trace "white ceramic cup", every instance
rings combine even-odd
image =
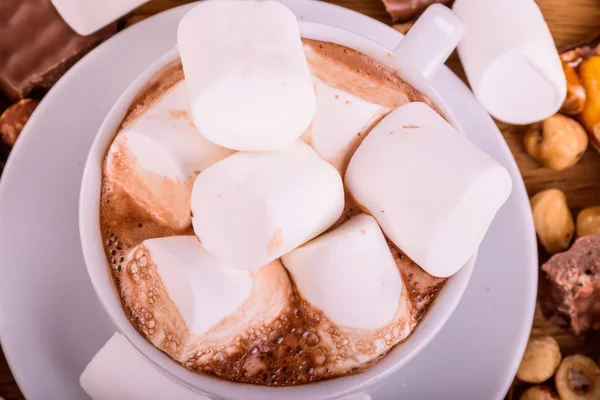
[[[107,150],[132,101],[142,88],[166,65],[178,57],[178,52],[175,48],[157,61],[141,74],[121,96],[106,117],[91,148],[84,171],[80,196],[79,224],[83,252],[90,279],[100,300],[119,331],[152,363],[172,378],[217,399],[263,400],[276,399],[296,400],[335,399],[360,392],[398,370],[416,355],[431,341],[451,315],[463,294],[472,273],[476,255],[457,273],[448,280],[425,316],[408,340],[392,349],[385,357],[368,370],[359,374],[298,386],[277,388],[254,385],[239,384],[188,371],[144,339],[131,325],[122,307],[103,247],[99,217],[103,160]],[[452,125],[460,129],[454,117],[446,105],[427,80],[440,67],[457,44],[464,31],[464,26],[450,10],[440,4],[429,8],[395,50],[391,51],[361,36],[333,26],[299,20],[301,36],[307,38],[336,43],[358,50],[396,71],[401,78],[429,97]]]

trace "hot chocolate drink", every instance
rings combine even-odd
[[[198,135],[190,114],[181,62],[176,60],[159,72],[132,103],[105,158],[100,216],[105,249],[124,309],[133,325],[145,338],[186,368],[237,382],[279,386],[302,384],[364,371],[411,334],[446,281],[428,274],[382,234],[374,218],[347,193],[339,211],[332,212],[322,234],[304,246],[290,248],[283,256],[252,270],[237,269],[213,258],[204,248],[205,239],[198,240],[196,203],[191,204],[192,191],[197,175],[214,164],[250,156],[216,145]],[[427,98],[397,76],[393,71],[360,52],[335,44],[306,39],[302,40],[318,101],[312,123],[296,145],[298,157],[315,157],[315,179],[341,179],[351,157],[373,126],[393,109],[414,101],[430,104]],[[267,254],[287,245],[282,235],[273,235]],[[366,264],[362,270],[338,271],[335,266],[355,262]],[[179,157],[175,160],[164,159],[164,148]],[[343,289],[335,280],[347,281]]]

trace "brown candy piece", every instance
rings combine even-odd
[[[98,44],[116,32],[116,24],[112,24],[89,36],[81,36],[75,33],[62,19],[49,0],[9,0],[0,2],[0,90],[13,100],[17,100],[27,96],[33,91],[39,89],[49,89],[76,61]]]
[[[391,16],[394,23],[409,20],[414,18],[421,14],[429,6],[436,3],[440,3],[449,6],[453,3],[454,0],[382,0],[385,6],[387,11]]]
[[[21,132],[24,126],[39,103],[37,100],[29,99],[23,99],[6,109],[0,116],[0,139],[7,147],[12,148]]]
[[[589,236],[579,238],[568,251],[555,255],[542,266],[542,276],[543,290],[541,298],[542,310],[547,317],[551,317],[566,325],[570,325],[575,334],[584,334],[591,331],[600,330],[600,233]]]

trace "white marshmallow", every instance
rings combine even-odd
[[[527,124],[542,120],[556,113],[562,105],[567,92],[566,81],[559,56],[551,33],[538,6],[534,0],[457,0],[452,8],[468,28],[458,48],[458,52],[473,91],[484,107],[496,118],[511,124]]]
[[[321,157],[333,165],[338,171],[343,172],[351,154],[374,123],[390,110],[378,104],[372,103],[333,87],[314,77],[313,78],[317,102],[315,114],[311,123],[301,137],[306,143],[310,144]]]
[[[272,1],[223,1],[203,1],[185,15],[178,26],[178,44],[189,92],[193,119],[202,134],[215,143],[232,149],[250,151],[270,150],[280,148],[296,140],[310,123],[315,109],[315,97],[309,71],[303,50],[297,21],[293,13],[282,4]]]
[[[283,256],[281,261],[291,274],[301,296],[312,305],[323,311],[332,322],[340,326],[368,330],[382,328],[392,321],[398,309],[402,287],[400,274],[382,232],[374,218],[364,213],[354,217],[336,229],[317,238]]]
[[[149,239],[130,250],[123,263],[124,272],[121,276],[120,285],[121,298],[126,309],[136,313],[144,309],[136,326],[150,342],[176,360],[200,366],[211,361],[216,354],[224,350],[237,351],[239,344],[235,339],[249,332],[269,326],[291,307],[292,286],[284,267],[278,259],[254,271],[241,271],[230,268],[218,262],[207,253],[195,235]]]
[[[122,186],[132,197],[160,221],[177,229],[185,228],[192,222],[189,213],[189,199],[194,178],[202,170],[233,153],[233,151],[211,143],[198,132],[189,118],[189,109],[185,83],[181,82],[167,92],[160,100],[122,130],[112,144],[107,157],[107,175]]]
[[[508,172],[497,162],[470,142],[425,103],[411,103],[397,109],[386,117],[372,130],[351,159],[344,181],[353,197],[376,218],[386,235],[401,249],[431,275],[439,277],[448,277],[458,271],[476,251],[497,211],[507,199],[511,191],[512,183]]]
[[[70,27],[80,35],[85,36],[92,34],[108,24],[148,1],[149,0],[104,0],[100,1],[96,0],[51,0],[54,6],[60,15]]]
[[[239,152],[216,164],[199,174],[194,184],[192,195],[192,221],[195,232],[208,252],[219,260],[233,267],[243,269],[254,269],[264,265],[320,234],[335,222],[342,213],[344,205],[344,192],[341,177],[333,167],[323,160],[304,142],[299,140],[281,150],[255,153]]]
[[[171,237],[145,240],[143,244],[150,254],[151,262],[155,265],[170,298],[174,302],[191,332],[197,335],[202,335],[216,325],[223,319],[238,309],[249,298],[252,287],[252,279],[248,271],[241,271],[230,268],[220,263],[208,254],[195,236],[175,236]]]
[[[119,333],[115,333],[95,355],[80,376],[80,384],[87,394],[94,400],[162,400],[167,399],[190,400],[208,400],[208,397],[190,389],[186,386],[178,383],[171,379],[164,373],[154,366]]]

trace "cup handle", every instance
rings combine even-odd
[[[393,51],[401,59],[415,68],[427,79],[431,78],[444,63],[459,43],[466,30],[465,25],[453,11],[441,4],[433,4],[425,11]]]

